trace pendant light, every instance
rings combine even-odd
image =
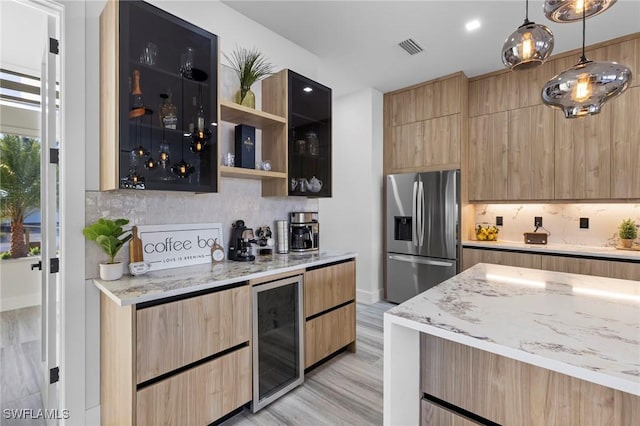
[[[586,8],[583,8],[583,34],[582,53],[579,63],[549,80],[543,87],[541,95],[544,103],[548,106],[563,110],[566,119],[596,114],[600,112],[602,105],[610,99],[619,95],[627,89],[632,78],[632,72],[627,66],[613,62],[595,62],[587,59],[585,53],[586,19]]]
[[[503,45],[501,55],[503,64],[508,68],[515,71],[530,69],[541,65],[549,56],[553,50],[554,42],[553,34],[550,29],[545,26],[528,20],[528,0],[526,0],[526,13],[524,23],[519,27],[506,39]]]
[[[583,18],[583,14],[586,18],[602,13],[614,4],[617,0],[546,0],[543,7],[545,15],[547,18],[555,22],[564,23],[577,21]]]

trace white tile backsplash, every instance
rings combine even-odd
[[[503,216],[504,224],[500,229],[499,240],[523,242],[523,232],[531,232],[535,229],[533,225],[535,216],[543,216],[543,227],[550,233],[548,240],[548,244],[571,244],[589,246],[615,246],[619,239],[617,234],[618,226],[623,219],[630,218],[640,225],[640,204],[627,203],[623,204],[475,204],[475,211],[476,223],[485,223],[495,224],[496,216]],[[581,217],[589,218],[589,229],[579,229],[579,221]]]
[[[249,227],[256,228],[263,225],[269,225],[275,237],[275,220],[288,220],[288,213],[292,211],[318,211],[318,200],[301,197],[261,197],[261,181],[243,179],[223,178],[219,184],[219,193],[199,194],[179,192],[122,190],[107,192],[86,192],[86,223],[91,223],[102,217],[115,218],[128,218],[133,225],[170,224],[197,223],[206,222],[222,223],[225,251],[228,246],[232,224],[235,220],[243,219]],[[104,253],[93,242],[87,242],[85,263],[87,278],[98,277],[98,263],[106,259]],[[117,259],[128,261],[128,245],[118,254]]]

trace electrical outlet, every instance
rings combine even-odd
[[[496,225],[497,226],[503,226],[503,217],[501,216],[496,216],[496,221],[495,219]]]
[[[580,229],[588,229],[589,227],[589,218],[584,217],[580,217],[582,218],[579,218],[579,225]]]
[[[535,217],[534,218],[534,227],[542,227],[543,225],[543,218],[538,216],[537,216]]]

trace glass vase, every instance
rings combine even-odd
[[[243,99],[241,95],[241,90],[238,90],[236,94],[236,103],[237,103],[244,106],[255,109],[255,95],[251,90],[247,90],[246,94],[245,95]]]

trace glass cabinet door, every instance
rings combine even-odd
[[[331,197],[331,118],[332,102],[331,89],[289,70],[288,88],[289,102],[288,118],[289,122],[289,195],[296,196]]]
[[[217,107],[218,103],[217,84],[217,36],[142,1],[121,1],[120,6],[120,62],[119,115],[120,131],[119,170],[120,188],[156,190],[174,190],[200,192],[217,191]]]

